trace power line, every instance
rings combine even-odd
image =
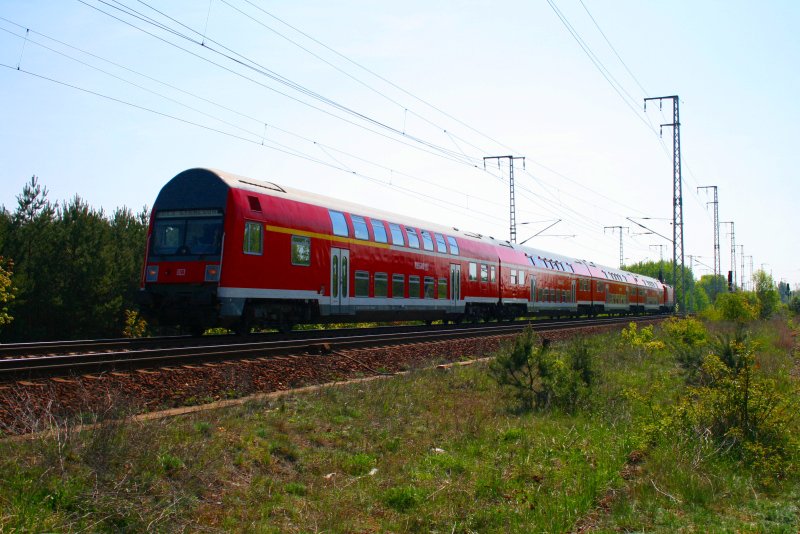
[[[556,5],[554,0],[547,0],[548,4],[568,31],[603,77],[631,111],[647,128],[653,128],[646,119],[641,116],[632,102],[636,102],[633,98],[612,75],[581,37],[565,16]]]
[[[464,195],[463,191],[441,185],[435,182],[393,169],[389,167],[348,152],[341,150],[274,125],[268,125],[273,129],[310,143],[319,148],[343,168],[347,167],[325,151],[330,150],[362,162],[423,183],[460,195]],[[111,77],[169,101],[258,138],[258,133],[247,129],[193,107],[133,82],[31,39],[31,43]],[[245,118],[266,127],[267,123],[259,119],[200,96],[106,59],[40,33],[33,30],[29,32],[43,37],[107,63],[175,90],[187,95]],[[481,199],[484,202],[502,207],[502,203]],[[22,37],[4,28],[0,30],[18,38]],[[0,20],[22,27],[21,26],[0,16]],[[294,150],[279,143],[271,141],[275,144],[289,150]]]
[[[583,0],[579,0],[581,4],[586,12],[617,58],[634,81],[645,95],[648,93],[633,73],[628,67],[599,25],[587,7]]]
[[[186,119],[91,90],[30,71],[0,62],[0,67],[3,67],[101,98],[186,124],[266,148],[347,173],[347,174],[365,179],[386,187],[398,190],[419,199],[425,199],[435,205],[450,205],[450,211],[459,212],[463,207],[449,201],[400,186],[387,184],[386,182],[365,174],[338,166],[289,148],[279,146],[271,146],[264,144],[263,140],[251,139]],[[464,213],[473,216],[478,213],[499,221],[503,219],[474,210]]]
[[[407,90],[381,75],[336,50],[303,31],[271,13],[256,5],[250,0],[243,1],[275,20],[288,27],[357,67],[368,73],[421,103],[436,111],[488,140],[514,152],[519,152],[506,146],[501,142],[469,125],[456,117]],[[424,118],[412,112],[412,114],[423,120]],[[488,151],[480,149],[484,153]]]
[[[136,12],[131,13],[116,6],[112,6],[103,0],[96,0],[100,3],[157,27],[206,50],[212,52],[256,73],[267,77],[344,112],[366,121],[401,137],[400,139],[386,135],[314,105],[263,83],[201,55],[195,53],[147,30],[88,3],[86,0],[77,0],[81,3],[107,16],[159,40],[195,57],[287,98],[367,131],[405,145],[413,147],[410,143],[405,143],[402,138],[408,139],[428,148],[414,147],[418,150],[478,169],[477,160],[473,163],[466,161],[459,153],[413,136],[406,134],[395,128],[324,97],[271,71],[248,59],[241,60],[215,49],[173,29]],[[208,42],[216,42],[208,38]],[[240,54],[233,52],[243,58]]]
[[[390,97],[381,91],[336,65],[304,46],[266,24],[262,21],[238,8],[226,0],[219,0],[224,4],[245,17],[280,37],[359,84],[399,107],[407,113],[410,111],[412,115],[437,128],[452,139],[456,139],[478,151],[486,153],[486,150],[450,132],[444,127],[411,110],[405,105]],[[392,83],[391,85],[418,100],[430,106],[420,98]],[[377,77],[377,75],[343,55],[334,51],[336,54],[344,58]],[[265,13],[263,9],[246,0],[245,2]],[[306,34],[302,34],[320,44],[321,43]],[[447,116],[460,123],[465,124],[453,117]],[[329,50],[333,51],[330,47],[323,45]],[[380,78],[390,84],[386,79]],[[441,113],[438,108],[433,108]],[[470,127],[473,131],[477,131]]]

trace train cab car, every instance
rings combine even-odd
[[[210,173],[186,171],[165,185],[154,204],[150,220],[145,263],[141,286],[140,303],[144,314],[151,320],[165,324],[204,325],[215,324],[218,311],[216,295],[223,252],[223,236],[225,232],[225,215],[229,209],[228,187]]]
[[[140,309],[152,325],[183,326],[196,334],[216,325],[248,332],[252,326],[286,329],[297,323],[414,320],[512,319],[518,316],[623,313],[675,308],[672,288],[652,280],[567,257],[319,195],[209,169],[190,169],[175,176],[161,190],[152,209],[140,293]],[[637,279],[647,285],[647,296],[639,295]]]

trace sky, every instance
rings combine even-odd
[[[720,221],[734,221],[737,279],[749,280],[750,264],[794,285],[800,282],[800,251],[793,224],[800,192],[796,169],[800,109],[794,97],[800,92],[800,3],[790,1],[497,0],[376,2],[363,0],[280,2],[257,0],[0,0],[0,203],[12,212],[24,184],[35,174],[56,202],[78,197],[108,213],[124,205],[136,211],[152,205],[162,185],[183,170],[195,167],[216,168],[504,239],[509,239],[509,161],[483,158],[512,155],[514,159],[518,243],[616,267],[619,263],[621,230],[624,263],[672,258],[673,127],[672,100],[643,104],[644,98],[679,95],[685,260],[700,275],[713,273],[713,197],[708,185],[718,186]],[[730,225],[720,226],[721,268],[726,273],[731,265]]]

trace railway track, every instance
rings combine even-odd
[[[0,361],[0,381],[6,382],[18,380],[154,368],[303,353],[322,353],[339,350],[424,342],[515,334],[530,324],[537,331],[560,330],[627,323],[631,321],[654,320],[654,316],[615,318],[523,321],[462,326],[453,325],[388,327],[298,332],[291,336],[271,334],[244,339],[236,336],[212,336],[200,338],[178,337],[131,340],[109,340],[23,344],[2,347],[0,354],[7,356]],[[14,357],[13,351],[19,351],[20,357]]]

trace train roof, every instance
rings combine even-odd
[[[521,252],[535,261],[536,265],[557,269],[561,266],[569,266],[572,272],[613,280],[615,276],[624,277],[626,282],[649,287],[661,287],[662,283],[654,278],[539,249],[515,244],[478,233],[440,225],[411,217],[289,187],[268,181],[254,179],[215,169],[195,168],[181,172],[163,187],[154,206],[154,210],[165,204],[171,209],[201,205],[207,207],[224,206],[222,187],[289,199],[335,210],[408,225],[439,233],[457,236],[461,238],[509,248]]]

